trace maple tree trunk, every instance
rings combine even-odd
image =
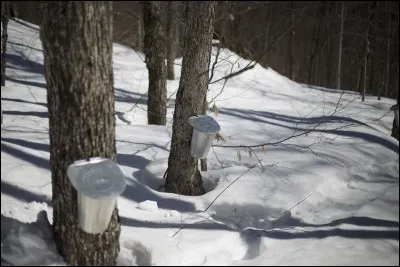
[[[216,1],[193,1],[187,6],[186,13],[186,24],[184,41],[182,71],[180,82],[176,98],[171,146],[165,187],[165,191],[185,195],[200,195],[204,193],[201,176],[198,167],[198,159],[193,158],[190,154],[190,147],[193,129],[188,123],[189,117],[202,114],[203,104],[207,93],[209,78],[209,70],[213,30],[213,19],[216,5]]]
[[[143,17],[145,34],[144,41],[144,52],[146,57],[145,60],[149,75],[148,102],[148,111],[147,109],[148,124],[166,125],[167,101],[166,74],[165,57],[165,44],[163,34],[163,30],[161,18],[161,9],[162,1],[142,1],[143,9]]]
[[[50,158],[52,181],[53,226],[57,248],[68,265],[115,265],[119,250],[119,239],[121,228],[117,208],[115,208],[110,222],[105,232],[101,234],[89,234],[81,230],[78,225],[77,202],[77,193],[67,177],[67,167],[75,161],[95,157],[103,157],[115,160],[115,117],[112,60],[112,2],[100,1],[49,1],[43,3],[41,9],[43,13],[43,18],[40,35],[43,47],[49,118]]]

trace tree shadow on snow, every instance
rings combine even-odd
[[[330,134],[348,137],[359,138],[369,142],[376,143],[389,149],[398,154],[399,154],[399,146],[392,142],[381,137],[368,133],[348,130],[334,129],[329,130],[323,129],[316,129],[312,130],[307,128],[294,126],[289,126],[282,123],[283,122],[289,123],[297,125],[327,123],[332,123],[353,124],[366,126],[372,128],[371,126],[357,120],[351,118],[338,116],[322,116],[307,118],[303,118],[279,114],[271,112],[263,111],[246,110],[242,109],[221,108],[218,113],[230,116],[237,117],[243,119],[290,129],[290,130],[301,131],[307,131]]]
[[[260,231],[260,234],[263,236],[276,239],[297,239],[312,238],[319,239],[326,238],[332,236],[337,236],[346,238],[367,239],[386,239],[399,240],[399,231],[375,230],[353,230],[334,228],[336,229],[324,230],[315,230],[295,233],[277,230],[275,231]]]
[[[115,101],[118,102],[129,103],[133,105],[147,105],[148,98],[147,95],[145,95],[129,91],[119,88],[115,88]]]
[[[186,201],[170,198],[157,193],[147,186],[133,179],[127,177],[128,183],[125,190],[121,196],[133,201],[140,202],[147,200],[157,201],[160,208],[175,210],[182,212],[188,212],[196,210],[194,204]],[[44,169],[50,169],[49,159],[45,159],[28,153],[23,150],[14,147],[6,143],[10,143],[27,148],[50,153],[48,144],[37,143],[25,140],[13,138],[2,138],[1,149],[2,153],[6,153]],[[150,161],[143,157],[137,155],[117,153],[117,163],[123,165],[138,169],[144,169],[145,167]],[[7,193],[11,195],[14,193],[21,195],[16,191],[15,191]],[[6,186],[5,189],[12,191],[11,188]],[[3,193],[3,186],[2,191]]]
[[[12,45],[26,48],[28,50],[33,50],[38,52],[42,52],[44,51],[39,49],[25,44],[13,42],[8,40],[7,43],[8,43]]]
[[[45,195],[41,195],[34,193],[31,192],[24,189],[11,184],[5,181],[1,181],[1,194],[7,195],[26,202],[28,203],[33,202],[45,203],[49,206],[51,206],[51,200],[46,197]]]
[[[1,149],[2,153],[5,153],[13,156],[27,162],[32,164],[33,165],[43,169],[50,169],[50,164],[48,159],[45,159],[31,154],[26,152],[25,151],[14,147],[2,142],[1,145]],[[31,142],[30,143],[36,144],[38,143]],[[3,142],[3,137],[2,140]],[[48,148],[47,151],[48,153]]]
[[[29,28],[35,31],[39,31],[39,26],[37,25],[31,25],[23,21],[18,19],[19,18],[11,18],[9,19],[19,24]]]
[[[21,111],[9,110],[5,110],[4,109],[3,114],[9,115],[13,115],[26,116],[35,116],[41,118],[48,118],[48,112],[46,111],[41,112],[39,111]]]
[[[169,193],[160,193],[153,190],[135,179],[127,178],[128,183],[125,190],[121,196],[125,198],[134,201],[138,203],[148,200],[155,201],[157,202],[159,208],[163,209],[172,210],[176,210],[180,212],[191,212],[195,211],[195,205],[190,202],[178,199],[172,198],[165,196]]]
[[[18,67],[23,70],[27,72],[38,74],[44,74],[44,68],[43,64],[27,59],[20,55],[18,55],[6,53],[6,57],[7,65],[11,66],[12,67]]]
[[[355,216],[334,220],[332,222],[323,224],[312,224],[303,222],[298,218],[292,217],[291,212],[252,203],[251,204],[224,203],[212,206],[210,210],[213,213],[212,218],[217,221],[224,223],[239,231],[242,240],[247,246],[247,252],[243,259],[244,260],[252,259],[261,255],[266,249],[260,237],[265,237],[279,239],[311,238],[320,239],[335,236],[347,238],[368,239],[386,239],[399,240],[399,222],[360,216],[360,217]],[[342,225],[343,224],[349,224],[364,227],[381,227],[385,228],[381,230],[371,229],[342,229],[338,228],[323,230],[317,229],[323,227],[333,227]],[[307,227],[307,229],[297,229],[297,232],[289,232],[284,229],[292,229],[295,227]]]
[[[193,229],[216,230],[234,231],[231,228],[223,224],[216,223],[210,220],[206,220],[193,224],[177,223],[159,222],[152,222],[139,220],[123,216],[120,213],[121,224],[127,226],[149,228],[158,228]],[[146,195],[149,197],[144,199],[155,199],[159,201],[160,207],[170,207],[168,208],[179,210],[179,206],[184,208],[180,211],[190,211],[194,210],[194,204],[181,200],[170,199],[158,196],[154,196],[152,192],[146,187],[142,185],[134,189],[129,189],[130,185],[127,185],[128,192],[134,193],[129,190],[133,190],[139,197]],[[41,203],[45,202],[50,207],[52,207],[52,202],[45,197],[33,192],[30,192],[23,188],[19,188],[4,181],[1,181],[1,193],[29,203],[35,201]],[[125,197],[131,200],[132,196],[128,193],[127,194],[125,189]],[[133,196],[134,200],[137,197]]]
[[[6,77],[6,80],[16,83],[24,85],[37,87],[46,89],[46,84],[44,83],[37,82],[33,81],[18,79],[10,77]]]
[[[9,101],[13,102],[22,103],[33,104],[42,106],[47,108],[47,104],[46,103],[38,102],[34,102],[20,99],[16,99],[12,98],[1,97],[1,100],[4,101]]]

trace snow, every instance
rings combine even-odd
[[[145,200],[147,201],[140,202],[138,206],[139,209],[150,211],[158,211],[158,206],[156,201]]]
[[[223,80],[210,85],[208,96],[211,107],[215,104],[218,108],[218,117],[210,107],[207,114],[215,118],[220,125],[224,142],[215,142],[207,157],[208,171],[202,174],[207,193],[202,196],[191,197],[165,193],[163,187],[172,133],[172,121],[176,92],[179,84],[181,59],[176,62],[176,79],[168,82],[168,117],[166,126],[147,125],[147,71],[142,54],[122,45],[114,44],[113,64],[115,81],[117,161],[126,177],[126,188],[117,202],[122,225],[118,265],[388,265],[399,265],[399,142],[390,136],[394,115],[390,108],[396,100],[369,96],[362,102],[358,93],[296,83],[274,71],[257,65],[252,69],[230,79],[222,92]],[[48,119],[42,50],[37,26],[26,22],[21,23],[11,20],[9,24],[8,62],[6,86],[1,89],[1,102],[4,115],[1,133],[1,255],[2,265],[66,265],[56,251],[52,236],[51,178],[49,156]],[[247,66],[250,62],[242,59],[227,49],[222,49],[212,81],[216,81],[231,72]],[[256,145],[270,143],[264,147],[254,147],[250,154],[248,149],[219,147],[225,145]],[[292,138],[281,144],[276,142],[305,132],[309,133]],[[218,48],[213,48],[213,62]]]

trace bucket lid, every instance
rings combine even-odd
[[[67,172],[69,178],[72,184],[79,193],[91,198],[98,199],[103,199],[114,198],[120,195],[124,190],[126,185],[125,176],[115,162],[109,159],[99,157],[95,157],[88,160],[80,160],[76,161],[68,167]]]
[[[206,115],[199,115],[197,116],[193,116],[188,119],[188,123],[193,127],[199,131],[203,133],[210,134],[215,134],[219,132],[220,130],[220,126],[216,120],[210,116]]]

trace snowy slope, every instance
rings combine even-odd
[[[195,197],[180,196],[163,192],[162,186],[169,153],[175,94],[179,83],[181,59],[176,61],[176,80],[168,82],[168,126],[148,126],[146,112],[148,77],[142,54],[118,44],[114,44],[114,68],[116,103],[116,116],[117,160],[126,177],[127,188],[117,202],[122,222],[121,249],[117,265],[399,265],[399,142],[390,136],[393,116],[389,109],[396,101],[384,98],[378,102],[375,97],[367,97],[364,103],[357,93],[339,91],[296,83],[274,71],[257,65],[252,69],[229,80],[222,92],[223,80],[210,85],[207,99],[211,100],[209,114],[215,116],[212,109],[214,102],[218,108],[217,120],[221,126],[221,133],[226,142],[215,142],[208,157],[209,171],[202,174],[207,191],[206,195]],[[63,265],[63,261],[55,250],[50,229],[52,218],[48,128],[48,120],[42,50],[37,26],[29,23],[10,21],[7,60],[7,85],[1,89],[1,101],[4,118],[1,133],[1,181],[2,265],[28,265],[32,263],[46,265]],[[212,81],[216,81],[233,70],[242,68],[250,62],[223,48]],[[254,145],[271,143],[264,148],[256,146],[250,155],[248,149],[219,146]],[[278,142],[296,134],[282,144]]]

